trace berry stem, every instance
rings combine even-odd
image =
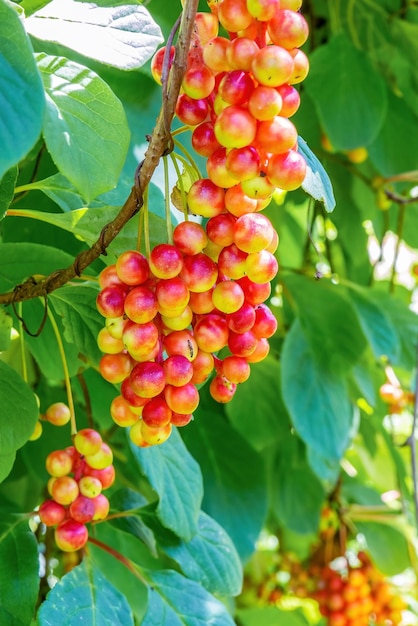
[[[68,365],[63,343],[59,329],[54,316],[49,306],[48,308],[48,317],[52,327],[57,343],[63,368],[65,385],[66,389],[68,406],[70,411],[71,436],[73,436],[77,433],[77,429],[73,397],[69,372]]]
[[[198,166],[196,162],[193,158],[189,151],[179,142],[176,140],[174,140],[174,144],[178,150],[179,149],[184,154],[188,162],[196,172],[198,176],[198,178],[202,178],[202,176]]]
[[[164,156],[163,159],[164,177],[165,197],[165,216],[166,224],[167,242],[172,245],[173,242],[172,230],[171,211],[170,201],[169,172],[168,161],[167,156]]]
[[[95,545],[103,550],[115,558],[125,566],[134,576],[140,580],[143,584],[148,586],[147,582],[140,572],[138,570],[137,566],[131,561],[119,552],[103,542],[95,538],[90,536],[88,540],[91,544]]]
[[[23,379],[27,384],[28,380],[27,365],[25,350],[24,330],[22,320],[21,322],[23,313],[22,310],[23,306],[21,301],[18,304],[19,324],[20,344],[22,364],[22,375]]]
[[[184,221],[188,221],[187,199],[182,177],[177,161],[177,156],[175,153],[171,153],[170,156],[177,175],[177,180],[180,190],[182,201]]]
[[[143,225],[144,231],[145,247],[146,255],[149,259],[151,250],[150,241],[149,219],[148,202],[149,197],[148,190],[148,186],[144,192],[143,198],[144,202],[143,207]]]

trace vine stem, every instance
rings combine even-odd
[[[59,329],[54,316],[49,307],[48,308],[47,315],[52,327],[57,343],[62,363],[64,374],[64,378],[67,396],[68,405],[70,412],[71,436],[75,436],[77,432],[77,429],[74,404],[69,371],[63,343]]]
[[[28,375],[26,358],[25,349],[25,345],[24,330],[22,320],[23,313],[22,309],[23,307],[23,303],[19,301],[18,306],[19,320],[20,342],[21,353],[22,367],[22,378],[27,384],[28,380]]]
[[[166,223],[167,243],[172,245],[173,241],[172,229],[171,212],[170,200],[169,181],[169,170],[167,156],[163,156],[164,177],[165,195],[165,219]]]
[[[138,570],[134,563],[127,558],[119,552],[103,542],[93,537],[89,537],[88,542],[100,548],[115,558],[120,562],[137,578],[145,585],[148,586],[148,583]]]
[[[28,279],[22,284],[17,286],[11,291],[0,294],[0,304],[5,305],[22,301],[40,296],[44,297],[56,289],[64,285],[77,276],[101,255],[106,253],[106,249],[125,225],[141,208],[143,204],[143,195],[162,156],[172,149],[172,138],[168,125],[174,116],[175,108],[183,77],[187,64],[187,58],[195,22],[195,17],[198,7],[198,0],[185,0],[177,42],[175,48],[175,62],[171,67],[167,83],[167,91],[142,164],[138,169],[136,181],[128,197],[117,216],[103,228],[97,240],[92,247],[80,253],[71,265],[64,269],[56,271],[39,281],[34,283],[33,279]]]

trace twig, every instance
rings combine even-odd
[[[411,433],[406,443],[409,446],[411,455],[411,463],[413,486],[413,494],[416,522],[418,526],[418,487],[417,464],[416,441],[416,433],[418,418],[418,344],[417,342],[416,363],[415,388],[415,394],[413,418],[412,428]]]
[[[70,266],[62,270],[58,270],[38,282],[30,278],[22,284],[17,286],[11,291],[0,294],[0,304],[6,305],[37,297],[43,297],[80,275],[83,270],[91,264],[102,254],[106,254],[106,249],[130,219],[136,214],[143,204],[143,194],[150,181],[162,155],[167,153],[167,149],[172,145],[171,135],[166,125],[173,118],[177,99],[187,63],[187,57],[194,25],[199,0],[187,0],[185,4],[181,20],[175,55],[176,61],[170,69],[167,98],[161,110],[151,137],[150,142],[143,161],[138,173],[138,179],[117,217],[103,228],[97,240],[92,247],[81,252]]]

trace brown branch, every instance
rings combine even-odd
[[[106,253],[107,248],[130,219],[136,214],[143,204],[143,194],[152,177],[161,157],[172,149],[173,144],[170,131],[167,127],[167,121],[171,124],[183,76],[186,68],[188,52],[192,35],[199,0],[185,0],[178,39],[175,48],[175,61],[170,71],[168,82],[167,96],[164,100],[143,161],[138,170],[137,180],[121,210],[114,220],[103,228],[97,240],[92,247],[81,252],[68,267],[54,272],[38,282],[31,277],[23,283],[7,293],[0,294],[0,304],[5,305],[41,296],[45,296],[78,276],[101,255]]]

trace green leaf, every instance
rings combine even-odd
[[[331,181],[326,171],[321,163],[309,147],[305,140],[299,136],[298,139],[298,149],[305,158],[307,165],[307,173],[301,187],[314,199],[323,203],[327,212],[332,212],[336,205]]]
[[[363,522],[355,522],[356,527],[359,532],[364,535],[367,545],[368,550],[378,570],[388,576],[393,576],[402,572],[411,565],[407,541],[404,534],[397,528],[389,524],[361,521]]]
[[[78,190],[88,202],[98,195],[107,191],[116,185],[126,157],[130,134],[122,104],[109,87],[98,75],[85,67],[61,57],[50,56],[39,52],[37,60],[47,95],[47,105],[43,131],[46,144],[51,156],[58,168]]]
[[[39,559],[37,542],[34,535],[29,528],[27,519],[7,514],[4,510],[0,510],[0,623],[4,626],[25,626],[30,623],[35,611],[39,588]]]
[[[264,607],[260,608],[254,608],[242,609],[237,612],[237,615],[241,626],[308,626],[308,622],[305,616],[301,610],[285,610],[274,607]]]
[[[410,147],[418,144],[418,116],[409,108],[404,99],[398,97],[389,92],[389,104],[385,123],[373,142],[368,148],[370,159],[381,175],[388,177],[405,172],[416,169],[416,155]]]
[[[402,289],[399,285],[397,289],[396,295],[388,293],[386,289],[381,291],[375,290],[369,295],[380,309],[384,311],[392,326],[396,331],[398,339],[398,350],[396,358],[393,364],[404,368],[407,370],[416,367],[416,343],[410,339],[417,336],[418,332],[418,316],[410,307],[410,294],[405,290],[405,300],[402,299]],[[387,285],[382,285],[382,287],[387,287]]]
[[[11,316],[9,315],[3,307],[0,307],[0,352],[7,350],[10,344],[11,336],[11,331],[13,323]]]
[[[242,568],[240,560],[233,543],[223,528],[213,519],[203,512],[199,514],[197,534],[188,542],[177,540],[173,541],[166,537],[160,537],[160,545],[163,551],[179,564],[184,575],[202,585],[209,592],[215,594],[236,596],[242,591]]]
[[[128,511],[132,511],[132,515],[128,515],[110,520],[111,524],[119,529],[136,537],[142,541],[147,546],[154,557],[157,557],[157,550],[155,537],[153,532],[144,522],[140,517],[141,509],[148,504],[147,500],[140,494],[130,489],[121,489],[111,496],[111,508],[119,512]]]
[[[37,362],[43,374],[52,381],[56,381],[63,380],[64,374],[61,355],[58,346],[55,334],[49,318],[43,323],[45,307],[45,303],[39,299],[31,299],[23,302],[22,316],[27,327],[33,334],[39,331],[39,335],[31,336],[25,334],[24,340],[27,347],[34,358]],[[64,342],[64,349],[69,370],[70,376],[76,375],[82,365],[82,361],[78,357],[81,347],[72,343]],[[55,317],[60,335],[64,336],[64,330],[61,318],[57,316]]]
[[[0,125],[0,179],[29,152],[41,133],[45,103],[43,86],[33,56],[32,48],[23,26],[21,19],[11,3],[0,2],[0,22],[2,26],[0,34],[0,74],[1,112]],[[2,206],[0,213],[4,212]]]
[[[96,241],[103,227],[115,218],[121,208],[120,206],[101,206],[92,208],[82,208],[65,213],[46,213],[41,211],[25,210],[24,215],[49,223],[72,233],[90,245]],[[138,234],[138,223],[139,217],[138,215],[129,220],[129,221],[107,249],[117,257],[123,251],[136,247]],[[150,247],[167,240],[165,221],[160,217],[150,212],[149,216],[150,232]],[[149,188],[154,188],[162,199],[162,195],[152,183]]]
[[[181,432],[188,448],[199,463],[204,478],[204,492],[203,509],[223,527],[231,538],[242,560],[248,558],[254,550],[255,544],[264,523],[267,506],[267,489],[264,465],[261,457],[237,431],[233,429],[222,414],[222,408],[210,398],[206,387],[200,390],[201,396],[201,404],[195,414],[195,419]]]
[[[34,275],[47,275],[58,269],[65,267],[73,261],[73,257],[64,251],[49,246],[33,243],[0,243],[0,288],[1,292],[13,289],[16,285],[22,282],[27,278]]]
[[[146,448],[139,448],[131,443],[131,449],[139,467],[159,497],[159,502],[157,508],[157,515],[162,524],[183,539],[190,540],[197,531],[197,524],[203,493],[202,477],[198,465],[186,448],[175,427],[170,437],[163,445]]]
[[[0,454],[5,455],[11,454],[24,445],[32,433],[39,415],[38,407],[35,399],[35,395],[24,381],[15,371],[2,361],[0,361]]]
[[[15,452],[10,452],[12,453],[0,454],[0,482],[4,480],[10,473],[13,467],[15,460],[16,456]]]
[[[50,299],[55,309],[62,318],[64,329],[64,336],[67,341],[74,344],[94,363],[98,363],[101,357],[101,353],[97,345],[97,336],[103,325],[103,320],[97,310],[96,305],[96,299],[98,292],[98,287],[85,283],[77,286],[66,286],[55,291],[50,295]]]
[[[225,406],[225,410],[234,427],[255,449],[259,451],[275,442],[280,442],[290,429],[290,422],[280,394],[279,384],[280,376],[280,365],[277,360],[270,356],[263,361],[251,367],[251,376],[245,384],[239,385],[232,401]]]
[[[271,487],[272,499],[272,507],[277,518],[283,527],[296,533],[303,534],[316,533],[319,526],[320,515],[325,495],[324,490],[319,480],[305,460],[304,455],[294,436],[288,435],[278,453]]]
[[[87,558],[84,561],[61,579],[48,594],[46,599],[41,606],[38,615],[39,626],[73,626],[77,624],[100,624],[100,626],[133,626],[134,622],[130,608],[125,598],[100,572]]]
[[[378,357],[385,355],[388,356],[391,362],[396,362],[399,350],[399,342],[396,330],[392,324],[384,308],[377,305],[370,296],[370,290],[364,289],[360,287],[354,286],[350,289],[351,300],[357,312],[361,326],[365,335],[368,339],[374,355]]]
[[[199,584],[184,577],[174,571],[169,570],[156,572],[148,571],[147,576],[152,586],[149,590],[149,601],[148,608],[141,626],[234,626],[234,622],[222,603],[202,588]]]
[[[311,449],[332,467],[337,467],[349,443],[353,419],[353,409],[349,400],[344,377],[338,375],[328,368],[321,368],[313,355],[300,323],[297,319],[285,339],[282,354],[282,394],[296,431],[309,449]],[[325,477],[325,469],[318,465],[312,468],[320,478]]]
[[[305,87],[315,106],[323,130],[336,150],[348,150],[363,146],[368,146],[377,136],[384,121],[387,109],[387,91],[384,79],[375,70],[367,54],[353,45],[345,34],[336,35],[327,43],[317,48],[310,57],[310,71],[305,83]]]
[[[9,207],[14,197],[14,193],[18,172],[18,167],[13,167],[7,170],[0,181],[0,221],[4,218]]]
[[[53,0],[27,19],[27,28],[29,33],[38,39],[59,44],[71,49],[84,56],[123,70],[131,70],[141,67],[153,54],[159,44],[163,41],[161,31],[158,25],[153,19],[147,9],[134,3],[119,3],[115,6],[106,6],[100,2],[83,3],[72,0]]]
[[[307,340],[310,346],[313,358],[317,359],[323,368],[327,368],[332,371],[346,372],[347,368],[355,364],[366,346],[366,341],[356,313],[344,289],[325,279],[315,281],[302,275],[290,274],[282,278],[285,288],[296,305],[299,318]]]

